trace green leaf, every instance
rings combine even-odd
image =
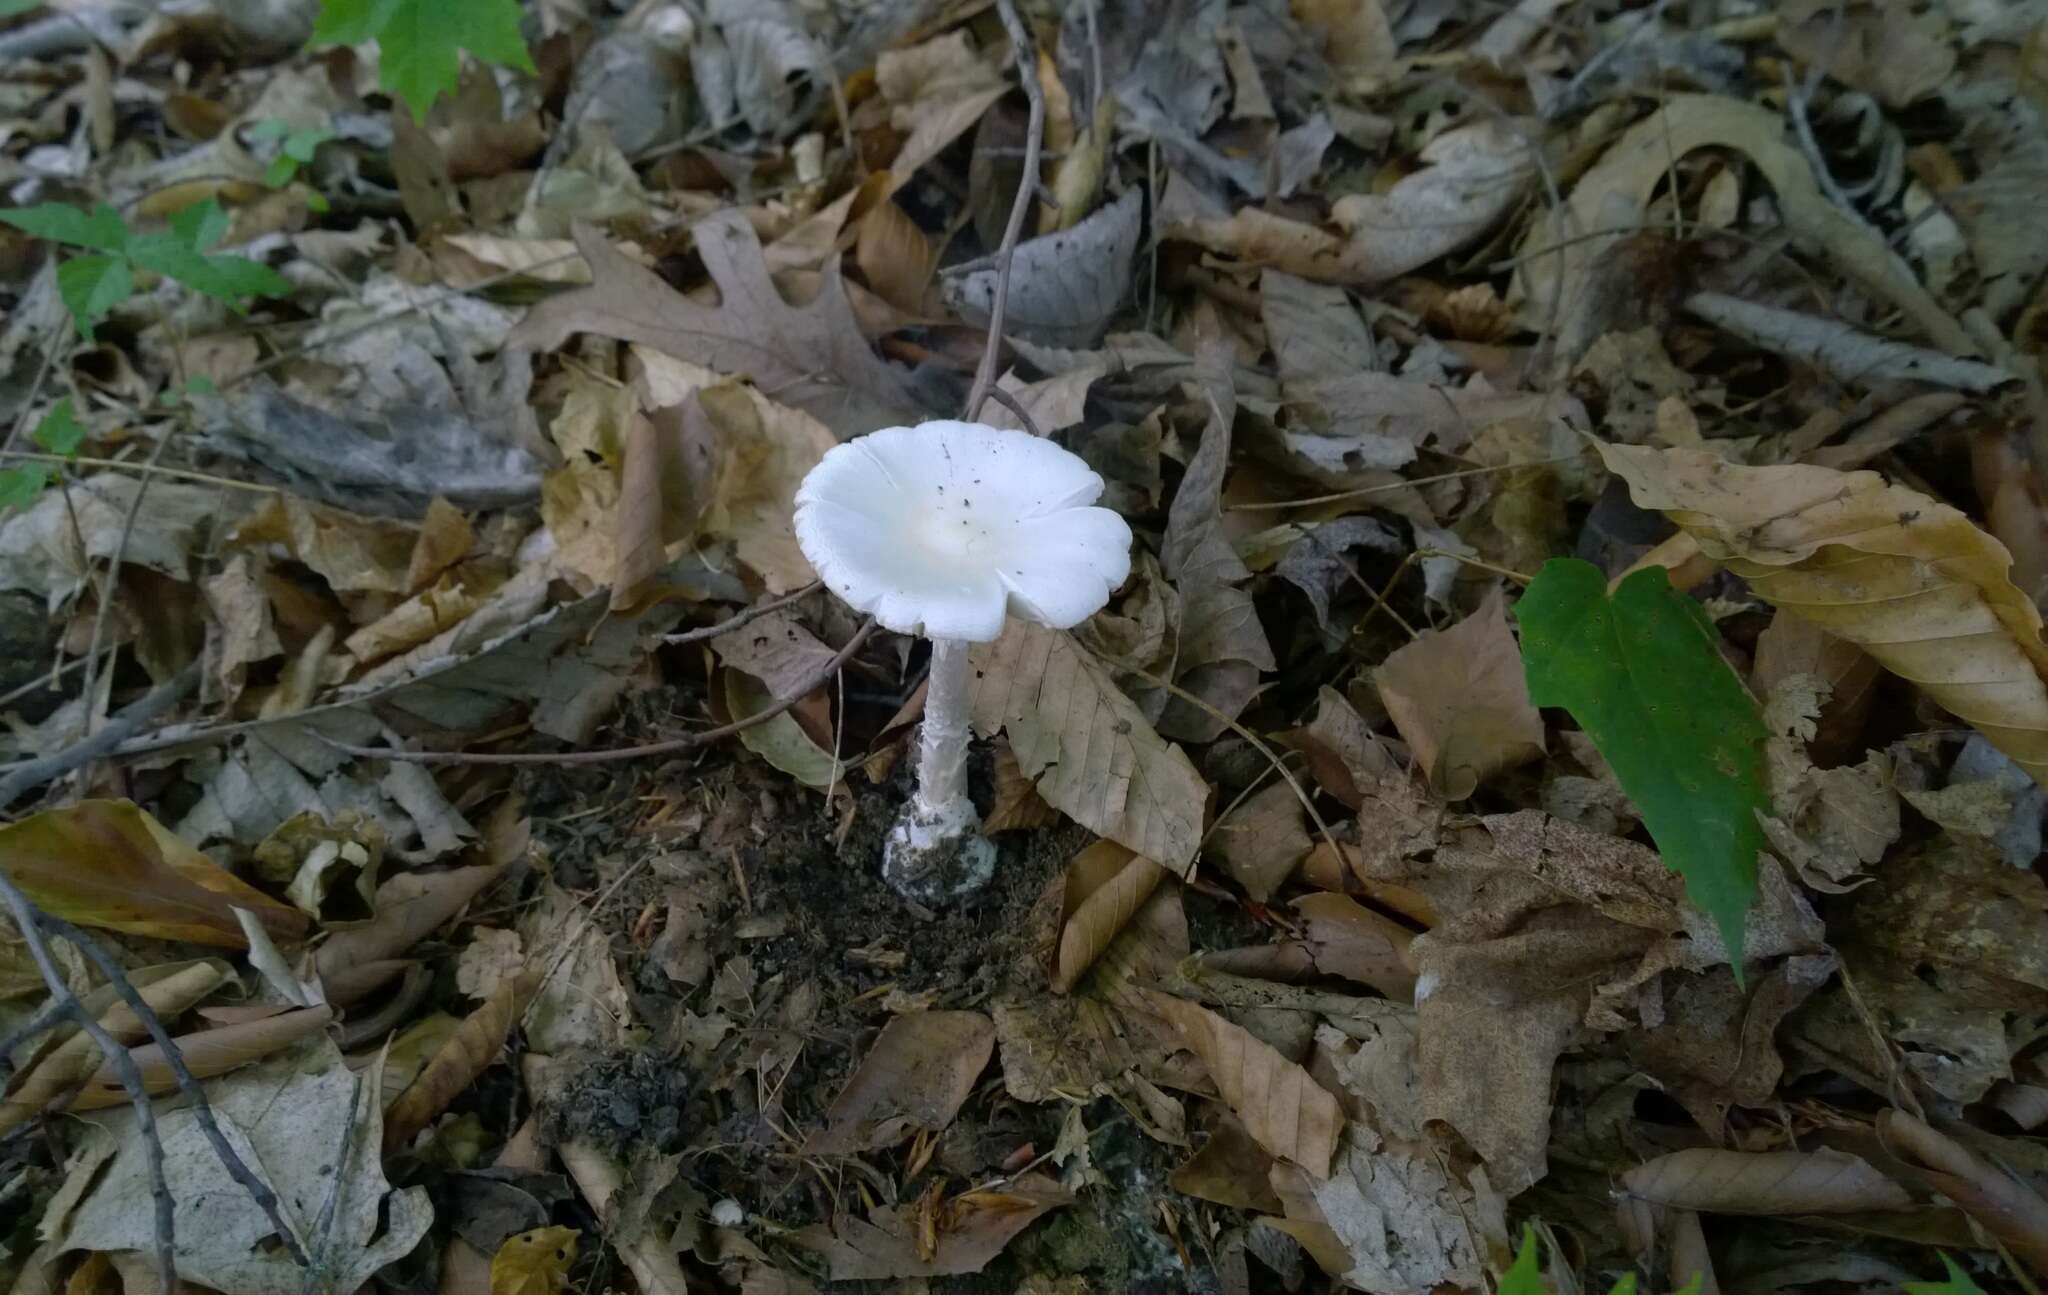
[[[32,434],[33,439],[44,451],[68,457],[75,455],[85,439],[86,430],[76,419],[71,399],[67,397],[58,401],[38,423]]]
[[[48,484],[49,470],[45,464],[33,463],[0,469],[0,509],[25,509],[38,497]]]
[[[1609,1290],[1608,1295],[1636,1295],[1637,1289],[1637,1278],[1635,1273],[1631,1271],[1623,1274]]]
[[[1769,807],[1764,782],[1766,731],[1755,703],[1718,650],[1719,635],[1696,602],[1672,589],[1664,567],[1649,567],[1623,580],[1610,599],[1601,570],[1577,559],[1548,561],[1517,604],[1526,677],[1533,702],[1565,708],[1592,739],[1633,801],[1667,865],[1683,875],[1691,901],[1714,920],[1728,948],[1736,976],[1741,979],[1745,911],[1755,893],[1762,832],[1756,813]]]
[[[130,251],[135,263],[216,299],[239,312],[250,297],[287,295],[291,290],[291,282],[266,266],[246,258],[229,255],[206,255],[181,240],[179,232],[137,238]]]
[[[312,127],[294,131],[283,141],[283,151],[286,156],[302,164],[309,164],[314,161],[320,145],[335,138],[334,131],[321,127]]]
[[[197,252],[203,252],[220,241],[228,231],[230,218],[217,199],[209,197],[205,201],[183,207],[171,217],[171,231],[183,245]]]
[[[118,256],[95,253],[71,258],[58,267],[57,282],[60,295],[87,343],[94,341],[94,325],[129,295],[132,287],[132,273],[126,260]]]
[[[532,72],[534,68],[520,28],[521,15],[518,0],[323,0],[312,38],[312,44],[355,44],[374,39],[380,47],[380,85],[405,103],[421,121],[439,94],[452,92],[458,84],[461,52],[466,50],[484,61]]]
[[[283,118],[267,117],[256,122],[247,128],[245,137],[248,141],[257,143],[272,142],[283,139],[291,130],[290,123]]]
[[[265,172],[264,181],[266,186],[274,189],[282,187],[290,181],[299,169],[299,162],[288,156],[280,155],[271,161]]]
[[[1515,1261],[1503,1276],[1498,1287],[1497,1295],[1550,1295],[1540,1275],[1537,1236],[1533,1226],[1525,1226],[1523,1238]]]
[[[1674,1293],[1674,1295],[1700,1295],[1703,1278],[1702,1274],[1695,1272],[1684,1286]]]
[[[32,11],[40,6],[45,0],[0,0],[0,18],[12,17]]]
[[[1984,1295],[1981,1289],[1953,1258],[1944,1252],[1941,1256],[1947,1271],[1946,1279],[1938,1282],[1906,1282],[1902,1288],[1906,1295]]]
[[[117,210],[102,202],[89,213],[79,208],[59,203],[44,203],[37,206],[0,211],[0,223],[6,223],[37,237],[66,244],[100,251],[119,252],[127,245],[129,234],[126,226]]]

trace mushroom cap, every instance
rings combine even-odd
[[[1094,504],[1105,484],[1077,455],[1027,433],[960,421],[940,420],[876,431],[830,449],[807,475],[795,496],[794,527],[799,546],[822,579],[841,599],[894,632],[970,641],[997,639],[1010,610],[1052,628],[1070,628],[1100,609],[1129,574],[1131,533],[1121,516]]]

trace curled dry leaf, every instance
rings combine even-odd
[[[411,1083],[390,1105],[385,1113],[384,1147],[387,1152],[400,1148],[466,1091],[495,1060],[541,981],[543,972],[531,969],[501,982],[486,1000],[466,1018]]]
[[[1298,1164],[1317,1179],[1327,1178],[1344,1121],[1339,1103],[1299,1066],[1242,1028],[1195,1003],[1156,992],[1147,996],[1160,1014],[1170,1020],[1204,1064],[1223,1099],[1258,1142],[1272,1154]]]
[[[1114,875],[1083,898],[1062,927],[1052,982],[1055,992],[1068,993],[1169,873],[1158,865],[1111,842],[1098,842],[1091,850],[1115,850],[1129,856]]]
[[[304,931],[307,919],[225,871],[130,801],[89,800],[36,814],[0,829],[0,865],[31,901],[49,913],[69,921],[157,939],[184,940],[237,950],[247,945],[234,908],[248,908],[279,936],[296,937]]]
[[[226,1073],[262,1059],[325,1028],[334,1018],[333,1010],[325,1006],[298,1010],[182,1036],[173,1039],[194,1078],[205,1079]],[[89,1078],[70,1109],[91,1110],[126,1104],[131,1099],[117,1072],[104,1064]],[[160,1047],[154,1044],[130,1052],[147,1090],[154,1096],[172,1092],[178,1082]]]
[[[1495,773],[1542,756],[1546,747],[1543,720],[1530,699],[1520,653],[1506,619],[1503,599],[1496,588],[1473,614],[1444,631],[1427,631],[1386,658],[1373,676],[1390,717],[1427,775],[1432,789],[1451,801],[1469,797],[1481,781]]]
[[[92,1074],[101,1057],[90,1035],[78,1030],[39,1058],[30,1069],[16,1074],[4,1099],[0,1099],[0,1135],[36,1116],[49,1103]],[[165,1021],[174,1020],[226,980],[227,968],[216,961],[190,963],[159,979],[150,979],[139,971],[130,975],[144,1001]],[[116,1039],[130,1045],[147,1036],[144,1026],[124,1002],[116,1002],[99,1017],[100,1026]]]
[[[386,961],[404,953],[453,916],[500,874],[500,865],[485,865],[432,873],[407,873],[388,879],[378,887],[375,919],[367,924],[335,933],[315,953],[315,966],[331,1002],[343,1007],[351,1000],[339,996],[337,978],[364,964]]]
[[[893,199],[881,200],[861,218],[855,249],[855,260],[871,288],[888,303],[912,315],[921,313],[924,293],[932,272],[934,258],[929,239]]]
[[[1906,1209],[1913,1203],[1906,1191],[1859,1157],[1831,1149],[1753,1153],[1692,1147],[1659,1157],[1623,1175],[1622,1187],[1631,1197],[1654,1204],[1713,1213],[1769,1215],[1827,1214]]]
[[[1806,465],[1738,467],[1707,452],[1601,445],[1609,467],[1628,482],[1637,506],[1664,511],[1713,558],[1745,578],[1758,596],[1856,645],[1974,727],[2041,784],[2048,785],[2048,649],[2042,644],[2040,610],[2007,578],[2011,559],[2005,547],[1953,507],[1866,471],[1846,472]]]
[[[1881,1112],[1877,1125],[1888,1147],[1922,1170],[1932,1188],[1955,1203],[2037,1273],[2048,1272],[2048,1204],[2034,1188],[1952,1138],[1897,1109]]]
[[[811,1155],[845,1155],[891,1147],[919,1131],[939,1132],[951,1123],[992,1054],[996,1035],[987,1015],[964,1011],[930,1011],[893,1016],[827,1112],[825,1126],[811,1137],[803,1150]]]

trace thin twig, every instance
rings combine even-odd
[[[823,587],[822,580],[816,580],[793,592],[746,609],[718,623],[684,632],[663,636],[662,641],[670,645],[683,645],[707,640],[741,628],[759,618],[797,603]]]
[[[0,450],[0,459],[31,461],[63,466],[89,467],[172,478],[206,485],[264,494],[285,494],[283,488],[224,477],[189,469],[151,465],[127,460],[79,456],[66,456],[32,451]]]
[[[116,546],[108,562],[85,656],[86,664],[80,692],[86,701],[85,726],[88,735],[92,733],[97,660],[118,586],[118,578],[145,497],[152,482],[152,476],[145,474],[140,480],[128,507]],[[158,439],[145,463],[148,468],[155,469],[178,425],[174,422]]]
[[[1028,411],[1011,393],[996,385],[990,387],[985,394],[1003,406],[1016,416],[1025,431],[1034,437],[1043,439],[1045,434],[1037,425]]]
[[[0,807],[4,807],[26,792],[43,785],[108,754],[191,692],[200,678],[202,664],[196,659],[175,676],[120,712],[101,729],[66,748],[17,767],[0,777]]]
[[[1022,228],[1038,186],[1045,112],[1043,93],[1037,77],[1037,54],[1034,40],[1017,13],[1013,0],[997,0],[997,7],[1011,41],[1022,84],[1030,104],[1023,168],[1006,228],[997,256],[997,276],[988,325],[987,343],[964,409],[964,418],[973,422],[993,387],[998,355],[1002,342],[1014,256]]]
[[[202,1132],[228,1174],[262,1210],[287,1254],[302,1268],[309,1260],[281,1213],[277,1197],[270,1187],[250,1169],[225,1138],[204,1092],[158,1014],[138,992],[117,960],[98,942],[67,921],[43,913],[39,920],[46,929],[70,942],[95,965],[155,1042]],[[110,1057],[118,1070],[121,1064]],[[124,1058],[128,1050],[118,1049]]]
[[[739,734],[783,714],[843,667],[872,633],[876,623],[870,616],[830,661],[785,696],[776,699],[764,709],[749,716],[718,727],[672,739],[625,748],[559,753],[490,753],[411,751],[344,744],[316,732],[315,736],[334,749],[353,756],[426,764],[475,765],[582,765],[673,754],[707,745]]]

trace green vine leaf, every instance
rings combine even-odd
[[[1902,1288],[1906,1295],[1985,1295],[1982,1290],[1951,1256],[1944,1252],[1941,1257],[1946,1268],[1946,1278],[1940,1281],[1904,1283]]]
[[[1609,596],[1603,572],[1583,560],[1555,559],[1546,563],[1517,605],[1526,677],[1533,702],[1565,708],[1589,735],[1637,807],[1666,864],[1684,876],[1688,895],[1717,925],[1741,980],[1745,913],[1756,891],[1758,855],[1763,839],[1757,811],[1768,811],[1764,758],[1767,733],[1756,704],[1718,650],[1718,634],[1696,602],[1672,589],[1664,567],[1650,567],[1631,575]]]
[[[380,86],[405,103],[420,122],[440,94],[453,92],[459,82],[461,52],[465,50],[487,62],[531,72],[535,69],[520,29],[521,13],[517,0],[323,0],[311,41],[313,45],[379,43]]]

